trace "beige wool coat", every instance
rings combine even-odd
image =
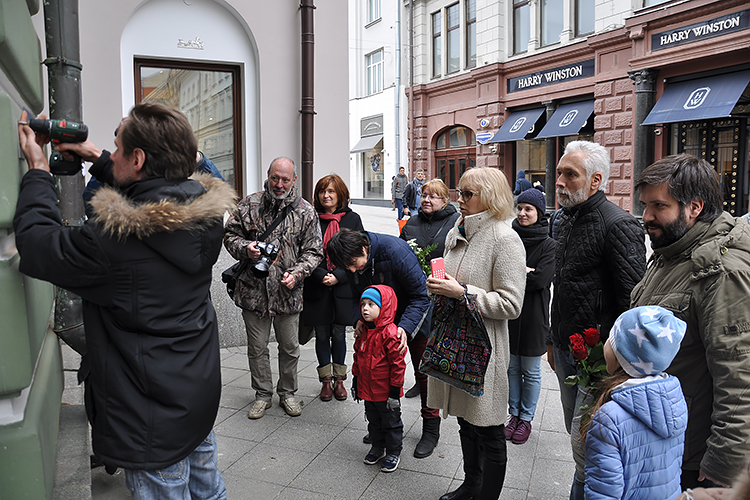
[[[484,319],[493,349],[485,376],[484,395],[476,397],[433,378],[428,378],[428,394],[427,403],[430,408],[442,409],[444,419],[449,415],[460,417],[477,426],[497,426],[505,423],[507,414],[509,349],[508,320],[517,318],[521,312],[526,284],[525,249],[519,236],[508,224],[486,211],[463,218],[466,237],[461,236],[457,225],[447,234],[445,249],[445,271],[460,283],[466,285],[468,293],[476,295],[478,307]]]

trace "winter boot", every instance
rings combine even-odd
[[[333,394],[337,400],[342,401],[347,399],[347,392],[344,386],[343,382],[347,377],[347,366],[334,363],[333,365],[334,385]]]
[[[415,449],[414,454],[414,458],[425,458],[431,455],[439,439],[440,431],[440,417],[435,418],[423,418],[423,431],[422,436]]]
[[[319,376],[322,386],[320,393],[320,401],[331,401],[333,396],[332,379],[332,364],[329,364],[322,367],[317,368]]]
[[[478,500],[482,487],[483,471],[479,446],[478,442],[470,437],[465,433],[459,432],[464,465],[464,481],[457,489],[442,496],[438,500]]]

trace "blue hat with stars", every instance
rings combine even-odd
[[[641,377],[661,373],[667,369],[678,352],[686,330],[686,323],[680,319],[676,318],[671,311],[658,306],[642,306],[624,312],[618,318],[610,332],[609,339],[610,344],[620,364],[627,373],[633,377]]]

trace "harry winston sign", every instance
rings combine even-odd
[[[746,9],[741,11],[674,29],[657,33],[651,34],[651,47],[652,51],[659,50],[694,42],[748,29],[750,26],[750,9]]]

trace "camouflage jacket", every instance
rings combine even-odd
[[[286,199],[276,201],[266,190],[248,196],[239,202],[227,221],[224,232],[224,246],[235,259],[249,259],[249,264],[238,278],[234,298],[235,304],[243,309],[256,312],[260,317],[300,313],[302,309],[304,279],[309,276],[323,258],[322,240],[317,213],[311,204],[300,197],[294,186]],[[252,266],[257,262],[248,258],[247,246],[258,238],[269,227],[280,212],[287,204],[293,204],[294,208],[264,241],[279,248],[278,258],[270,268],[268,277],[260,280],[253,275]],[[296,284],[291,290],[280,283],[285,271],[295,276]]]

